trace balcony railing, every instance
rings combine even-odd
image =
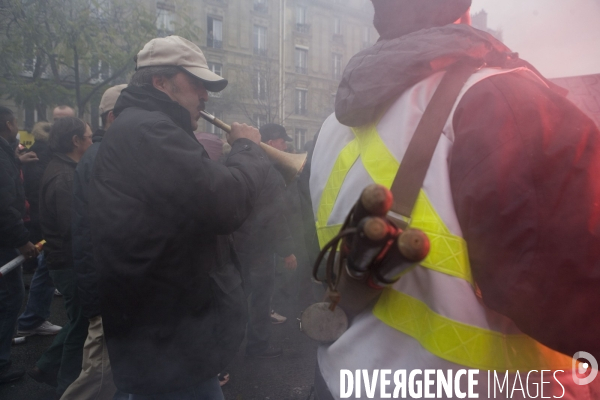
[[[333,34],[333,40],[334,42],[343,43],[344,39],[343,34]]]
[[[220,40],[214,39],[209,37],[208,39],[207,37],[207,46],[211,48],[221,49],[223,44],[222,40]]]
[[[265,48],[259,48],[255,47],[254,50],[254,55],[260,56],[263,57],[267,57],[268,53],[267,49]]]
[[[296,31],[300,33],[308,34],[310,31],[311,24],[300,23],[296,23]]]
[[[295,110],[295,114],[298,115],[307,115],[307,109],[303,107],[296,106]]]
[[[296,73],[303,74],[307,74],[307,67],[297,66],[295,67]]]

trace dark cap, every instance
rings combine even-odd
[[[282,125],[271,123],[263,125],[259,130],[261,135],[261,141],[266,143],[270,140],[283,139],[288,142],[294,140],[286,134],[286,130]]]

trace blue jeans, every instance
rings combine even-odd
[[[46,264],[43,251],[38,257],[38,265],[30,284],[29,295],[26,308],[18,319],[18,330],[25,331],[36,329],[50,317],[50,308],[54,295],[55,288]]]
[[[24,296],[24,287],[22,277],[22,268],[18,267],[4,276],[0,277],[0,371],[6,368],[9,364],[11,343],[19,311],[23,302]],[[19,253],[14,249],[0,248],[0,267],[19,255]]]
[[[141,395],[129,394],[129,397],[124,397],[129,400],[225,400],[217,377],[215,377],[210,379],[190,388],[175,392],[163,394],[151,395]],[[117,393],[113,399],[121,399],[122,394]]]

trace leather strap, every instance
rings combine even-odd
[[[469,77],[482,65],[476,65],[472,62],[459,62],[451,66],[446,72],[428,105],[413,136],[390,189],[394,197],[394,201],[389,215],[401,228],[405,229],[410,223],[410,217],[416,201],[423,184],[429,166],[443,129],[461,90]]]

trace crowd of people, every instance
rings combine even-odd
[[[20,267],[0,278],[0,384],[19,380],[26,371],[11,367],[10,350],[12,335],[56,335],[52,344],[27,373],[37,381],[56,387],[56,399],[224,399],[220,387],[228,379],[226,369],[246,336],[245,356],[268,359],[283,355],[270,341],[271,326],[287,320],[273,309],[273,295],[294,296],[304,305],[314,300],[310,272],[316,252],[336,236],[364,187],[374,182],[393,188],[400,162],[414,149],[413,132],[428,132],[424,114],[438,118],[444,126],[432,149],[414,208],[392,211],[429,236],[432,245],[427,259],[388,288],[372,287],[380,296],[355,318],[340,339],[320,347],[314,385],[317,400],[341,399],[344,388],[341,371],[481,369],[491,371],[560,370],[565,380],[550,391],[574,400],[600,397],[599,382],[585,386],[570,381],[573,353],[583,350],[599,357],[598,332],[599,190],[592,173],[600,167],[600,133],[594,123],[564,97],[564,93],[496,39],[469,26],[470,0],[373,0],[379,42],[350,59],[337,92],[335,113],[324,122],[298,180],[286,182],[259,144],[285,151],[290,138],[281,124],[267,124],[259,128],[233,122],[226,143],[197,129],[209,92],[222,92],[229,82],[209,69],[204,53],[193,43],[176,35],[150,40],[136,56],[136,69],[128,84],[107,88],[99,107],[103,127],[92,134],[91,127],[66,106],[54,108],[52,123],[40,122],[32,129],[36,142],[27,152],[17,148],[17,121],[11,109],[0,107],[0,267],[20,254],[35,268],[24,313],[18,315],[25,297]],[[469,69],[444,115],[438,102],[450,71]],[[48,321],[50,303],[57,292],[63,296],[68,322],[63,328]],[[276,267],[296,272],[294,283],[275,285]],[[41,253],[33,243],[46,241]]]

